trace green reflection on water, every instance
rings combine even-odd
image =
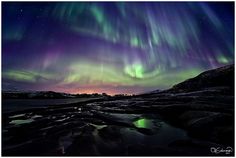
[[[143,118],[141,119],[140,119],[134,122],[134,125],[139,128],[151,128],[152,124],[151,120]]]

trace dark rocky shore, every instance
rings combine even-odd
[[[96,100],[44,108],[36,108],[13,112],[3,113],[2,118],[2,156],[9,156],[81,156],[142,156],[205,156],[209,155],[216,156],[229,156],[234,154],[234,64],[213,70],[207,71],[194,78],[185,81],[174,86],[170,89],[163,91],[129,97],[111,98],[110,97]],[[222,152],[217,152],[216,148]]]

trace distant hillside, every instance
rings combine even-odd
[[[70,94],[64,93],[55,92],[51,91],[47,91],[31,92],[16,92],[12,91],[14,92],[8,91],[10,92],[3,92],[2,95],[3,98],[20,99],[25,99],[30,98],[34,99],[49,98],[72,98],[76,96]]]
[[[96,94],[98,93],[92,94],[72,94],[64,93],[49,91],[42,91],[30,92],[12,91],[3,91],[2,94],[3,99],[55,99],[72,98],[81,98],[104,97],[108,96],[108,95],[104,93],[102,94]]]
[[[189,92],[198,90],[202,90],[207,88],[220,87],[228,88],[232,94],[234,91],[234,65],[229,65],[227,66],[222,67],[215,69],[206,71],[193,78],[187,80],[178,84],[174,85],[169,91],[176,92]]]

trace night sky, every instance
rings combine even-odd
[[[190,3],[184,2],[116,2],[71,2],[65,3],[57,2],[2,2],[2,90],[48,90],[73,93],[100,93],[104,92],[109,94],[126,93],[130,94],[146,92],[157,89],[166,89],[177,83],[194,76],[206,70],[234,63],[234,2],[211,3],[201,2],[194,2]]]

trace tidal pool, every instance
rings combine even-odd
[[[128,144],[132,144],[133,142],[148,145],[167,145],[172,142],[176,140],[183,139],[189,139],[188,135],[187,135],[186,131],[179,128],[174,127],[163,121],[159,119],[150,119],[147,117],[142,117],[132,123],[138,128],[144,128],[149,129],[154,133],[151,135],[147,135],[139,132],[138,130],[130,128],[123,128],[121,131],[122,135],[124,136],[126,141]]]
[[[13,120],[8,123],[12,124],[19,125],[33,122],[35,120],[31,119],[27,119],[23,120],[17,119],[19,120]]]

